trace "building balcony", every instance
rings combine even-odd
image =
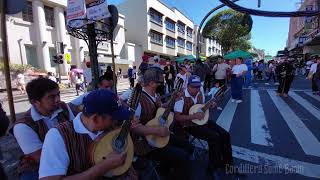
[[[150,23],[150,29],[157,31],[157,32],[161,32],[162,34],[163,30],[163,27],[158,24],[154,23]]]

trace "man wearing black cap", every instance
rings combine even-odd
[[[207,141],[209,148],[209,161],[208,172],[211,174],[214,170],[218,170],[223,172],[228,165],[232,165],[233,162],[231,145],[229,133],[215,123],[210,121],[206,125],[199,126],[193,123],[192,120],[197,119],[204,119],[204,113],[200,112],[190,115],[189,116],[189,111],[191,107],[195,104],[203,104],[205,101],[204,97],[200,90],[201,84],[200,76],[192,75],[188,81],[188,88],[184,90],[183,96],[176,102],[174,107],[175,115],[175,119],[178,123],[176,124],[175,133],[182,135],[186,132],[197,138]],[[215,106],[217,104],[213,103],[211,106]]]
[[[138,106],[136,111],[136,115],[139,119],[141,125],[134,128],[132,130],[136,136],[134,137],[135,153],[148,159],[160,161],[160,165],[168,170],[173,168],[175,171],[170,177],[170,179],[183,179],[185,180],[190,178],[188,169],[189,163],[188,161],[189,155],[185,150],[177,146],[173,143],[174,137],[170,135],[170,141],[168,145],[163,148],[159,149],[155,148],[146,141],[145,136],[149,135],[153,135],[161,137],[167,137],[170,133],[169,129],[165,126],[161,127],[156,127],[146,126],[146,124],[156,116],[157,109],[162,106],[159,95],[156,94],[156,90],[159,85],[163,84],[164,81],[163,72],[160,68],[152,67],[145,71],[143,78],[143,91],[140,98],[140,102]]]
[[[289,62],[287,58],[285,58],[284,62],[283,62],[279,65],[276,67],[276,71],[278,74],[279,84],[278,88],[277,93],[278,96],[282,96],[286,98],[288,97],[288,93],[294,78],[294,68],[292,62]]]
[[[113,127],[113,125],[117,122],[129,119],[130,111],[119,106],[118,99],[114,93],[108,90],[100,89],[92,92],[85,97],[83,102],[84,106],[83,111],[77,115],[73,122],[69,122],[63,123],[56,127],[51,129],[46,136],[44,143],[40,161],[39,176],[40,179],[54,179],[56,180],[66,178],[66,177],[74,179],[96,179],[104,175],[107,171],[115,168],[123,164],[126,158],[126,153],[113,153],[107,156],[106,159],[95,165],[91,165],[88,150],[91,143],[107,130]]]

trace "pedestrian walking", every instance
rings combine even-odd
[[[290,89],[291,85],[293,81],[294,75],[294,70],[292,62],[289,62],[288,59],[285,59],[284,62],[277,66],[278,70],[275,70],[278,72],[279,76],[279,84],[277,92],[278,97],[279,96],[288,97],[288,93]]]
[[[232,68],[231,84],[231,88],[232,102],[241,103],[242,101],[243,91],[242,91],[244,79],[243,80],[244,76],[248,70],[247,66],[244,64],[243,63],[243,59],[241,58],[237,58],[235,63],[236,63]]]
[[[117,75],[118,79],[122,79],[122,69],[120,68],[119,67]]]
[[[225,63],[224,58],[223,60],[221,56],[218,60],[218,64],[217,64],[213,67],[213,71],[215,76],[215,80],[218,81],[219,85],[220,86],[221,86],[225,85],[227,76],[227,72],[230,68],[230,66],[229,65]]]
[[[133,68],[129,67],[128,71],[128,75],[130,86],[130,88],[133,88],[134,87],[134,83],[136,76],[136,71],[135,73],[136,69],[136,66],[133,66]]]
[[[258,80],[262,80],[263,78],[263,72],[265,67],[262,59],[260,62],[259,60],[258,67],[258,73],[257,77],[258,75]]]
[[[266,83],[264,84],[269,85],[269,82],[272,78],[275,84],[276,82],[276,78],[275,67],[276,69],[275,65],[275,61],[273,60],[269,63],[268,67],[269,75]]]
[[[20,94],[24,94],[26,93],[25,90],[25,77],[23,73],[19,72],[18,73],[16,77],[16,82],[17,88],[20,92]]]
[[[174,83],[175,77],[176,76],[174,68],[171,64],[170,61],[167,61],[166,64],[165,68],[164,66],[165,79],[168,89],[169,93],[173,92],[174,87]]]
[[[113,71],[111,67],[112,66],[107,66],[106,73],[105,71],[104,76],[107,78],[111,78],[113,81]]]
[[[173,84],[177,84],[177,83],[180,77],[184,82],[182,86],[182,89],[186,89],[188,84],[188,80],[187,82],[188,79],[191,75],[192,74],[188,72],[186,67],[183,65],[181,65],[178,69],[179,73],[177,75],[175,79],[175,83]]]
[[[86,87],[90,85],[92,81],[92,74],[90,62],[86,62],[86,67],[83,69],[84,83]]]
[[[76,79],[75,83],[77,96],[79,96],[79,91],[82,90],[83,92],[83,88],[82,85],[84,81],[83,80],[83,76],[79,73],[76,74]]]
[[[317,69],[320,63],[320,57],[318,56],[316,56],[316,60],[311,66],[310,71],[309,69],[308,79],[311,80],[312,84],[312,90],[313,94],[317,94],[319,90],[319,86],[317,84],[317,80],[316,75]]]
[[[214,78],[213,67],[213,63],[211,63],[209,58],[207,58],[205,63],[204,64],[205,68],[206,66],[206,74],[204,84],[204,92],[206,92],[207,88],[210,92],[211,86],[212,88],[211,84]]]
[[[48,77],[47,75],[48,79],[49,79],[55,82],[57,82],[57,80],[55,76],[54,76],[52,72],[49,72],[47,73]]]
[[[149,57],[145,55],[142,57],[142,62],[139,67],[138,70],[138,76],[143,76],[145,72],[148,68],[149,66],[148,61],[149,63]]]
[[[204,84],[205,78],[208,72],[209,72],[209,68],[202,63],[201,59],[197,59],[195,66],[194,65],[192,75],[196,75],[200,77],[201,83],[201,85],[200,90],[202,94],[206,93],[204,91]]]

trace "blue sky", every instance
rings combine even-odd
[[[252,39],[251,40],[252,44],[257,48],[261,49],[265,49],[265,53],[272,55],[276,55],[277,51],[283,49],[286,45],[288,35],[289,25],[289,18],[276,18],[260,17],[254,16],[253,19]],[[176,7],[191,19],[195,24],[199,24],[204,16],[213,8],[220,4],[220,0],[161,0],[170,6]],[[262,5],[260,10],[281,11],[292,11],[297,9],[296,4],[300,0],[261,0]],[[257,0],[241,0],[237,3],[245,7],[258,9],[257,6]],[[109,0],[108,3],[117,5],[125,0]]]

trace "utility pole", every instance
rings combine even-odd
[[[11,121],[13,124],[16,120],[14,105],[11,82],[10,74],[9,59],[7,45],[7,37],[6,18],[7,1],[6,0],[2,0],[1,2],[0,0],[1,12],[1,25],[2,23],[1,30],[2,48],[3,54],[4,70],[6,82],[6,88],[8,99],[9,109],[10,111]]]

